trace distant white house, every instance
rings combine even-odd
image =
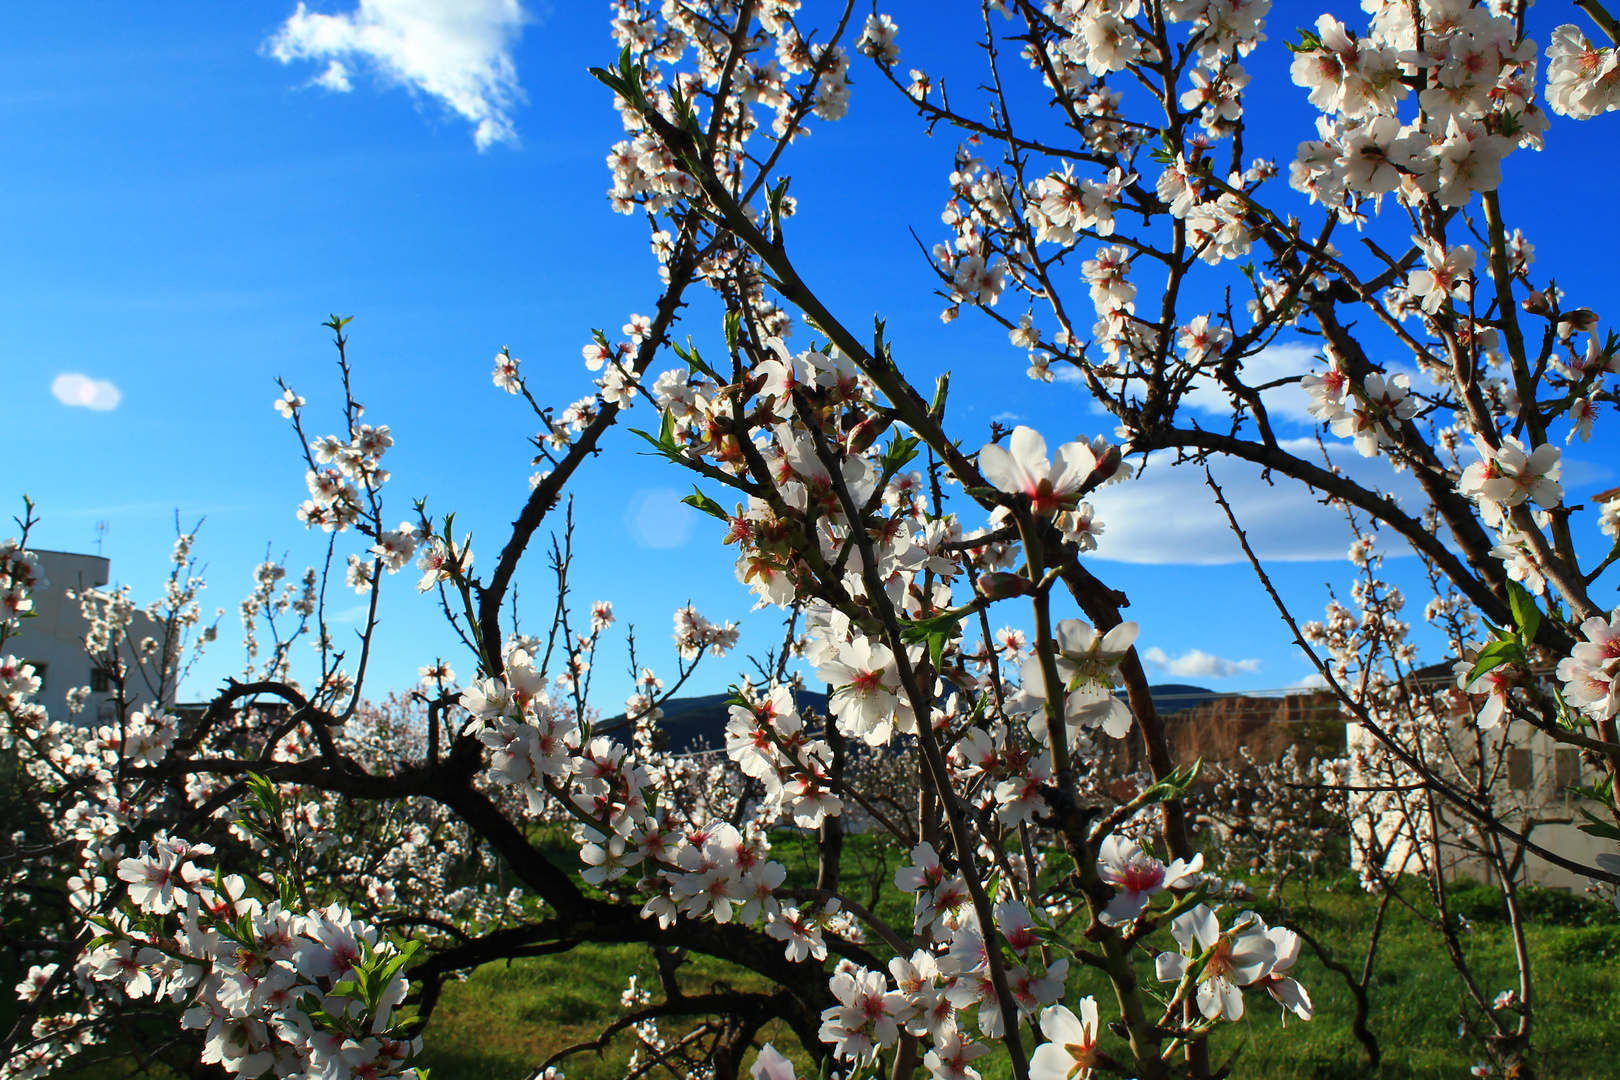
[[[77,594],[82,590],[106,587],[110,579],[110,561],[102,556],[31,549],[37,556],[39,566],[47,584],[33,593],[34,617],[20,620],[20,632],[6,640],[5,651],[33,666],[43,685],[36,700],[45,706],[53,720],[69,721],[67,694],[71,689],[89,687],[90,694],[78,722],[112,720],[115,707],[113,691],[104,675],[96,670],[84,643],[90,626],[82,614]],[[158,632],[144,613],[137,611],[128,636],[135,642]],[[133,704],[151,700],[152,695],[138,676],[127,681],[126,692]]]
[[[1574,785],[1589,786],[1597,780],[1597,771],[1583,761],[1580,751],[1519,720],[1509,728],[1503,754],[1492,753],[1484,766],[1496,777],[1494,815],[1547,851],[1583,865],[1594,865],[1597,854],[1613,851],[1613,844],[1578,829],[1584,821],[1577,808],[1582,800],[1567,790]],[[1442,803],[1442,823],[1437,835],[1445,877],[1495,882],[1496,872],[1487,861],[1474,853],[1481,839],[1472,821]],[[1402,813],[1390,811],[1374,822],[1356,819],[1357,829],[1377,828],[1380,848],[1387,848],[1386,868],[1416,870],[1422,863],[1412,845],[1411,828],[1414,823],[1420,836],[1430,833],[1428,815],[1419,809],[1413,822],[1404,821]],[[1517,881],[1577,891],[1587,887],[1588,879],[1525,850]],[[1466,706],[1450,719],[1449,752],[1436,755],[1436,762],[1450,758],[1471,775],[1477,768],[1477,740],[1473,735],[1472,708]],[[1347,725],[1347,745],[1352,763],[1359,761],[1358,750],[1377,753],[1377,736],[1357,722]],[[1390,774],[1369,775],[1352,766],[1351,784],[1387,783]],[[1358,870],[1365,855],[1363,844],[1354,844],[1354,862]],[[1506,844],[1511,859],[1514,845]]]

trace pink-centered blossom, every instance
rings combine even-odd
[[[1203,865],[1203,853],[1196,853],[1190,861],[1177,859],[1168,866],[1142,849],[1138,844],[1115,833],[1108,836],[1099,847],[1096,862],[1098,876],[1116,889],[1116,895],[1098,916],[1104,924],[1116,924],[1135,919],[1145,910],[1152,897],[1167,889],[1191,887]]]
[[[1006,448],[994,443],[985,445],[979,453],[979,469],[998,490],[1029,497],[1034,514],[1049,516],[1077,502],[1079,491],[1097,466],[1097,461],[1088,444],[1076,441],[1059,447],[1052,460],[1048,460],[1045,440],[1033,429],[1021,425],[1014,428]]]
[[[1047,1041],[1037,1047],[1030,1061],[1029,1080],[1086,1080],[1090,1077],[1097,1058],[1100,1029],[1098,1010],[1094,998],[1087,996],[1076,1003],[1077,1013],[1062,1005],[1055,1005],[1043,1011],[1040,1022],[1041,1032]]]

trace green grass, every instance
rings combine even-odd
[[[1234,1078],[1254,1080],[1462,1078],[1483,1055],[1477,1044],[1456,1037],[1463,990],[1439,938],[1410,915],[1392,906],[1379,952],[1369,1025],[1382,1044],[1385,1059],[1379,1070],[1367,1071],[1349,1027],[1354,1001],[1342,981],[1306,950],[1295,970],[1319,1010],[1313,1022],[1283,1021],[1280,1008],[1263,993],[1248,993],[1245,1019],[1219,1027],[1213,1046],[1216,1065],[1235,1055]],[[432,1066],[434,1080],[520,1080],[554,1052],[593,1039],[622,1012],[620,997],[633,974],[661,1000],[651,953],[641,945],[582,945],[566,954],[490,964],[447,986],[425,1037],[424,1065]],[[1566,894],[1530,889],[1524,895],[1537,1007],[1531,1064],[1537,1077],[1565,1080],[1609,1080],[1620,1073],[1620,918],[1612,909]],[[1341,960],[1358,970],[1375,903],[1346,878],[1329,891],[1313,888],[1310,905],[1291,887],[1289,917],[1268,919],[1307,928]],[[1464,944],[1486,995],[1516,985],[1509,936],[1494,889],[1455,889],[1452,907],[1471,922]],[[877,913],[903,933],[909,929],[910,904],[892,888],[892,872],[908,855],[901,847],[862,836],[846,840],[842,890],[864,903],[878,896]],[[718,987],[766,991],[762,978],[720,960],[693,955],[678,971],[686,993],[702,993]],[[562,1065],[571,1080],[617,1080],[636,1040],[622,1032],[602,1052],[576,1055]],[[774,856],[788,866],[790,886],[814,882],[814,849],[800,836],[774,836]],[[1110,1014],[1111,988],[1095,973],[1076,964],[1069,979],[1069,1002],[1089,994],[1097,997],[1105,1018]],[[577,850],[561,835],[534,837],[564,869],[577,870]],[[760,1035],[797,1060],[805,1076],[809,1064],[790,1032],[777,1024]],[[1006,1080],[1008,1072],[999,1054],[980,1060],[986,1080]],[[86,1080],[126,1075],[127,1066],[73,1071]],[[662,1035],[676,1038],[690,1021],[667,1020]],[[1122,1042],[1109,1033],[1104,1042],[1117,1057],[1126,1057]],[[1152,985],[1150,964],[1139,968]]]
[[[1620,1010],[1620,927],[1575,927],[1535,921],[1528,932],[1536,1007],[1532,1062],[1537,1076],[1569,1078],[1611,1078],[1620,1070],[1620,1028],[1613,1019]],[[1485,1056],[1472,1040],[1459,1040],[1457,1031],[1464,1000],[1461,984],[1438,936],[1404,913],[1391,919],[1378,952],[1368,1025],[1384,1049],[1384,1064],[1372,1075],[1388,1078],[1459,1076]],[[1297,968],[1319,1011],[1308,1025],[1291,1019],[1284,1032],[1279,1008],[1264,997],[1251,994],[1249,1014],[1241,1023],[1222,1028],[1215,1044],[1220,1055],[1239,1053],[1238,1076],[1332,1078],[1368,1075],[1349,1027],[1354,1001],[1340,977],[1324,969],[1308,951]],[[1360,968],[1360,935],[1373,914],[1373,901],[1355,891],[1322,897],[1304,922],[1353,969]],[[1477,922],[1464,947],[1486,995],[1517,986],[1510,933],[1503,924]]]
[[[1234,1077],[1260,1080],[1461,1077],[1484,1056],[1477,1044],[1456,1036],[1463,998],[1460,982],[1437,935],[1393,906],[1380,945],[1369,1026],[1384,1048],[1384,1063],[1367,1071],[1350,1028],[1354,1000],[1339,976],[1325,969],[1308,949],[1295,969],[1319,1010],[1314,1021],[1283,1020],[1280,1008],[1263,993],[1248,993],[1245,1019],[1219,1027],[1213,1046],[1216,1064],[1236,1055]],[[631,973],[656,988],[651,957],[643,946],[583,946],[566,955],[489,965],[447,988],[426,1038],[435,1080],[518,1080],[558,1048],[590,1040],[621,1011],[617,1001]],[[1536,1015],[1532,1061],[1537,1076],[1583,1080],[1607,1080],[1620,1074],[1620,930],[1611,910],[1565,894],[1531,892],[1527,897]],[[1331,892],[1315,891],[1309,909],[1296,906],[1290,915],[1350,966],[1359,970],[1362,942],[1376,905],[1347,880]],[[1464,944],[1484,991],[1490,995],[1516,985],[1509,935],[1490,889],[1463,890],[1456,899],[1473,923]],[[864,902],[869,882],[891,875],[905,853],[855,837],[846,851],[845,889]],[[563,1064],[571,1080],[605,1080],[620,1076],[635,1037],[623,1033],[602,1056],[582,1054]],[[694,958],[682,971],[683,983],[696,987],[718,981],[743,989],[764,989],[757,977],[713,960]],[[1107,1017],[1113,992],[1100,976],[1077,965],[1069,980],[1070,1000],[1094,994]],[[813,857],[789,843],[776,849],[798,884],[813,873]],[[883,917],[902,921],[907,915],[890,887],[884,891]],[[762,1038],[801,1058],[790,1033],[769,1029]],[[1009,1075],[997,1056],[980,1061],[986,1080],[998,1080]],[[662,1030],[666,1038],[681,1032],[680,1021],[669,1021]],[[1115,1055],[1124,1057],[1123,1043],[1109,1035]]]
[[[593,1040],[605,1026],[623,1013],[619,1001],[631,975],[639,975],[643,985],[657,988],[656,970],[646,947],[637,945],[582,945],[568,954],[485,965],[463,982],[447,986],[426,1038],[427,1049],[420,1063],[432,1068],[435,1080],[522,1078],[553,1053],[565,1047]],[[742,990],[767,990],[769,985],[758,976],[707,957],[693,957],[679,969],[683,984],[696,993],[716,983]],[[589,1052],[572,1057],[562,1066],[572,1080],[606,1080],[624,1075],[624,1065],[635,1044],[635,1035],[626,1032],[617,1037],[600,1056]],[[683,1020],[665,1022],[665,1038],[679,1034]],[[772,1028],[764,1036],[784,1046],[790,1038]]]

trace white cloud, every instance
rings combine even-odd
[[[1321,358],[1321,346],[1305,340],[1282,340],[1243,360],[1241,369],[1244,383],[1249,386],[1262,386],[1280,379],[1327,370],[1326,362]],[[1318,422],[1309,413],[1309,395],[1295,382],[1262,391],[1261,398],[1269,416],[1314,428]],[[1213,378],[1200,377],[1194,380],[1184,400],[1187,406],[1209,415],[1231,417],[1231,398]],[[1382,369],[1389,374],[1404,374],[1413,387],[1430,384],[1428,377],[1420,374],[1410,362],[1380,358]]]
[[[320,75],[315,77],[312,82],[334,92],[348,92],[352,90],[348,69],[341,61],[332,60],[325,71]]]
[[[433,96],[474,125],[474,139],[481,150],[496,142],[516,142],[516,133],[507,110],[523,97],[510,51],[527,20],[519,0],[361,0],[349,14],[329,15],[309,12],[303,2],[266,44],[271,55],[285,64],[298,60],[328,61],[328,67],[311,81],[335,92],[351,90],[349,62],[368,61],[381,78]]]
[[[1574,492],[1582,489],[1608,486],[1614,476],[1614,471],[1609,465],[1583,459],[1572,455],[1590,451],[1584,446],[1576,446],[1564,451],[1561,459],[1563,467],[1562,479],[1566,492]],[[1573,503],[1574,497],[1567,500]]]
[[[1272,345],[1242,362],[1243,381],[1250,386],[1263,385],[1278,379],[1326,369],[1325,364],[1319,357],[1319,347],[1303,343],[1286,342]],[[1264,391],[1261,396],[1268,413],[1304,424],[1315,424],[1308,411],[1309,395],[1294,383]],[[1202,377],[1195,380],[1185,400],[1187,405],[1207,414],[1225,416],[1231,415],[1231,399],[1212,378]]]
[[[112,381],[93,379],[78,373],[64,373],[56,377],[52,384],[52,394],[65,405],[85,407],[97,411],[113,410],[121,401],[121,393]]]
[[[1159,452],[1149,456],[1147,468],[1137,478],[1095,491],[1088,498],[1104,528],[1095,557],[1140,564],[1219,564],[1247,561],[1205,480],[1203,467],[1194,463],[1174,465],[1171,452]],[[1278,473],[1267,483],[1258,467],[1235,459],[1212,460],[1212,471],[1257,554],[1263,559],[1290,561],[1345,558],[1352,538],[1341,511],[1321,504],[1322,494]],[[1410,512],[1422,505],[1422,492],[1410,473],[1395,474],[1385,459],[1362,459],[1349,444],[1330,439],[1327,444],[1333,462],[1352,479],[1391,494]],[[1280,441],[1281,448],[1307,461],[1321,464],[1321,451],[1313,437]],[[1405,544],[1386,531],[1385,553],[1395,556],[1408,553]]]
[[[1230,660],[1209,654],[1195,648],[1178,657],[1172,658],[1157,646],[1146,649],[1141,655],[1154,668],[1172,676],[1184,678],[1209,678],[1222,679],[1258,671],[1260,664],[1259,659]]]
[[[343,624],[364,622],[370,611],[369,603],[361,603],[339,611],[332,612],[327,615],[327,622]]]
[[[683,546],[689,537],[695,511],[681,502],[681,494],[665,487],[637,491],[627,507],[624,519],[625,527],[639,546],[646,548],[673,548]]]

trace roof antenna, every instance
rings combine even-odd
[[[95,522],[95,526],[97,557],[102,556],[103,546],[103,541],[108,530],[108,522],[104,520]]]

